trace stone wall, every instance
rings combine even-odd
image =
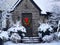
[[[17,19],[18,21],[18,17],[19,15],[21,21],[22,19],[22,13],[32,13],[32,22],[33,32],[33,36],[37,36],[38,28],[39,24],[38,21],[41,21],[42,23],[43,19],[42,21],[43,17],[39,15],[42,13],[32,4],[30,0],[25,1],[27,0],[23,0],[15,9],[12,13],[14,15],[12,17],[14,22],[16,22]]]

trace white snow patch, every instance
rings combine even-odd
[[[26,44],[22,43],[17,43],[17,44],[10,41],[9,42],[5,42],[4,45],[60,45],[60,41],[58,42],[46,43],[32,43],[28,44],[24,43]]]
[[[1,40],[2,39],[8,40],[9,38],[8,32],[6,31],[1,31],[0,36]]]
[[[46,23],[47,24],[43,23],[38,27],[38,31],[42,31],[45,32],[48,28],[50,32],[51,31],[54,29],[50,26],[50,25]]]
[[[14,32],[21,31],[26,33],[26,28],[24,26],[23,27],[19,21],[15,24],[14,23],[12,27],[8,29],[8,32],[12,32],[10,31]]]
[[[47,35],[42,38],[43,40],[44,41],[49,42],[53,41],[53,39],[54,35],[52,33],[51,35]]]
[[[17,33],[13,33],[10,38],[11,40],[16,42],[17,43],[20,39],[21,41],[21,38]]]

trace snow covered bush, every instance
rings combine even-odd
[[[40,37],[41,33],[43,38],[44,35],[48,35],[53,32],[53,28],[48,24],[47,23],[43,23],[39,25],[41,26],[38,27],[38,34]],[[40,36],[39,34],[40,32]]]
[[[51,35],[46,35],[42,38],[43,42],[49,42],[53,41],[54,35],[53,34]]]
[[[13,33],[10,38],[10,40],[16,43],[18,43],[21,39],[21,38],[17,33]]]
[[[59,37],[58,38],[59,33],[57,32],[53,33],[49,34],[51,35],[46,35],[42,38],[43,42],[52,42],[53,40],[58,41]]]
[[[10,40],[9,39],[9,35],[7,31],[1,31],[0,34],[0,38],[4,41]]]
[[[22,31],[22,35],[25,36],[24,32],[25,34],[26,32],[26,28],[20,24],[19,20],[16,24],[12,24],[14,25],[10,28],[8,30],[9,33],[18,32],[18,30],[21,34]]]
[[[26,33],[26,30],[24,26],[18,26],[17,28],[17,25],[15,25],[8,29],[8,32],[16,32],[21,31]]]
[[[48,28],[51,33],[53,30],[53,28],[51,27],[52,26],[46,23],[43,23],[39,25],[41,26],[38,27],[38,31],[42,31],[45,32]]]
[[[10,36],[12,41],[16,42],[16,43],[24,37],[26,32],[26,28],[23,26],[21,24],[18,20],[16,24],[12,24],[14,25],[12,27],[8,29],[8,31],[10,35],[8,36]],[[15,33],[16,33],[16,34],[15,35]],[[19,38],[19,36],[20,36],[20,37]]]

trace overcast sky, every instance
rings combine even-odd
[[[60,0],[34,0],[39,7],[43,10],[43,14],[44,13],[47,11],[50,11],[48,12],[52,11],[53,6],[55,5],[60,6]]]
[[[36,4],[39,6],[44,14],[45,12],[50,11],[52,10],[53,5],[57,5],[60,6],[60,0],[34,0]],[[17,0],[0,0],[0,7],[6,8],[5,7],[10,8],[10,7],[13,7],[11,5],[13,5],[15,1],[16,2]],[[5,3],[4,3],[5,2]],[[8,5],[9,4],[9,5]],[[5,7],[4,6],[5,6]]]

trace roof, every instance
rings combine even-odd
[[[9,0],[4,0],[6,1],[1,1],[2,3],[0,3],[0,10],[2,10],[13,11],[15,7],[23,1],[24,0],[11,0],[13,1]],[[32,0],[30,0],[32,3],[32,5],[33,3],[35,7],[40,11],[41,11],[41,10],[36,3]],[[3,2],[5,4],[2,4]],[[2,5],[2,6],[1,7],[1,5]]]
[[[54,7],[52,7],[58,5],[56,6],[60,7],[59,3],[60,5],[60,1],[50,0],[31,0],[31,3],[32,1],[34,5],[40,10],[41,8],[42,9],[42,13],[46,14],[46,12],[52,12]],[[13,1],[9,0],[0,0],[0,10],[7,10],[7,9],[11,11],[14,10],[14,9],[16,6],[17,5],[22,1],[20,0],[11,0]],[[55,11],[54,10],[54,12],[55,12]],[[39,9],[39,8],[40,8],[40,9]]]
[[[40,11],[43,11],[39,8],[41,7],[37,7],[39,6],[32,0],[29,0],[33,3],[31,4],[34,4],[36,8]]]
[[[40,11],[42,11],[38,5],[32,0],[30,0],[33,5]],[[24,0],[21,0],[19,4],[17,6],[15,7],[19,6],[20,3],[23,3],[21,2]]]
[[[50,12],[46,12],[46,14],[40,14],[43,16],[51,16],[52,13]]]

